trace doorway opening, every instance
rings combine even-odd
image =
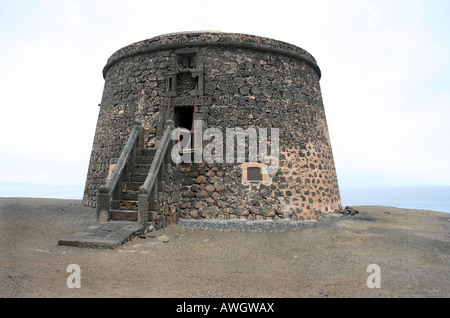
[[[179,150],[180,154],[183,153],[191,153],[191,162],[193,162],[194,158],[193,159],[194,153],[192,142],[193,140],[193,128],[194,110],[194,106],[184,106],[182,107],[174,107],[174,121],[175,127],[180,128],[184,128],[190,131],[189,139],[187,141],[188,143],[183,142],[183,144],[188,146],[182,148],[180,147]],[[178,139],[178,144],[180,145],[180,143],[185,138],[179,134]]]
[[[175,107],[174,110],[174,121],[175,127],[184,128],[188,129],[190,131],[193,129],[192,124],[193,126],[194,111],[194,107],[192,106],[185,106],[181,107]]]

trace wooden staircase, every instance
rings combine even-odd
[[[156,152],[156,148],[150,148],[148,149],[138,149],[134,164],[129,164],[127,168],[127,172],[125,175],[125,179],[122,184],[122,188],[119,196],[120,200],[111,200],[111,207],[110,216],[112,221],[138,221],[138,199],[139,189],[143,184],[146,178]],[[148,210],[150,210],[150,202],[148,205]]]
[[[102,223],[113,221],[137,221],[143,228],[145,232],[153,229],[157,230],[167,225],[167,216],[176,221],[177,214],[172,215],[166,200],[161,194],[165,191],[172,172],[170,165],[170,154],[171,134],[175,128],[172,120],[167,120],[165,129],[156,149],[152,148],[144,148],[143,129],[140,121],[135,120],[133,128],[126,142],[114,168],[107,179],[105,184],[99,186],[97,193],[97,222]]]

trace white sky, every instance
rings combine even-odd
[[[132,43],[166,33],[182,31],[211,30],[252,34],[282,40],[303,48],[315,57],[322,71],[321,86],[339,181],[341,187],[428,185],[450,185],[450,146],[447,140],[450,136],[450,58],[449,23],[450,1],[349,0],[279,1],[111,1],[64,1],[0,0],[0,105],[2,112],[0,119],[0,183],[19,182],[35,184],[84,185],[104,83],[102,70],[108,58],[117,50]]]

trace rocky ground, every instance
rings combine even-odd
[[[135,238],[116,250],[86,249],[56,245],[58,240],[96,223],[94,209],[82,206],[78,200],[0,198],[0,297],[259,297],[408,297],[450,297],[450,214],[429,211],[367,206],[354,207],[361,213],[353,215],[332,215],[316,221],[294,225],[286,223],[264,223],[247,226],[241,222],[182,222],[168,227],[145,238]],[[78,264],[81,271],[81,288],[68,289],[66,282],[69,275],[66,271],[69,264]],[[378,264],[381,271],[381,288],[368,288],[366,282],[370,273],[366,271],[369,264]],[[239,231],[229,231],[238,227]]]

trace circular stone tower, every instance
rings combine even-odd
[[[339,189],[319,83],[321,74],[315,60],[308,52],[294,45],[271,39],[249,35],[214,32],[191,32],[162,35],[124,47],[111,56],[103,70],[105,82],[83,200],[85,205],[96,206],[96,194],[99,186],[105,183],[111,169],[117,161],[136,120],[140,121],[147,134],[144,138],[145,147],[156,148],[167,119],[172,119],[177,127],[194,129],[194,122],[200,123],[202,133],[211,128],[223,133],[223,153],[216,148],[213,152],[224,161],[173,164],[175,177],[171,181],[178,184],[166,194],[180,218],[262,219],[291,219],[295,220],[314,219],[325,213],[332,213],[341,206]],[[256,132],[259,148],[255,160],[248,160],[250,146],[245,148],[245,162],[237,160],[239,154],[233,155],[234,161],[226,160],[230,150],[238,149],[238,139],[229,133],[238,130],[247,134],[246,145],[250,143],[249,133]],[[267,136],[267,152],[272,161],[266,161],[260,153],[264,131]],[[202,147],[207,150],[207,136],[203,135]],[[278,152],[270,152],[276,145],[278,141]],[[272,163],[277,163],[275,169],[267,169]],[[229,140],[236,141],[229,147]]]

